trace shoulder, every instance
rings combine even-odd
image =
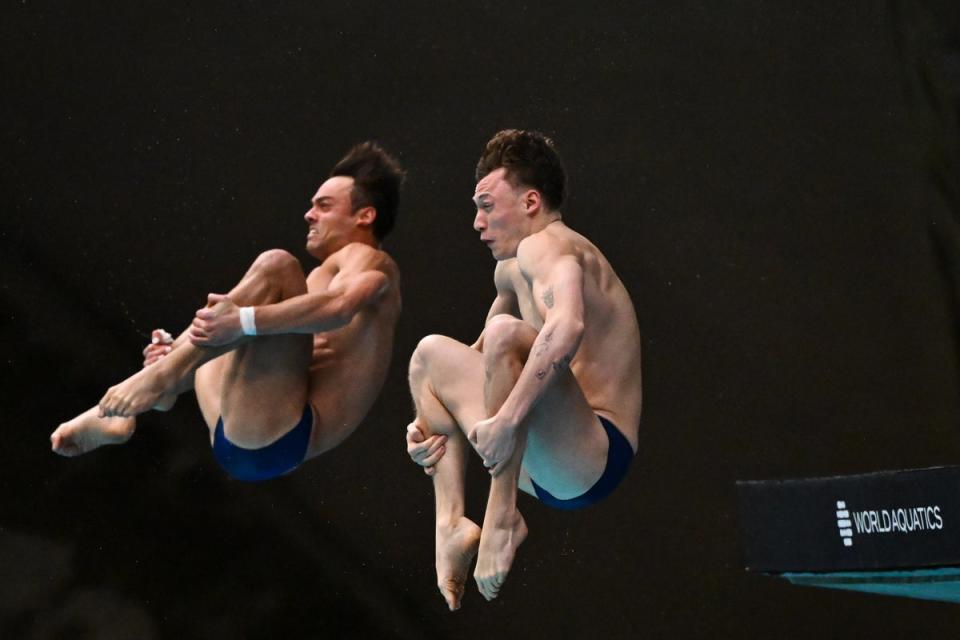
[[[578,263],[582,262],[582,254],[573,238],[570,237],[571,231],[565,227],[561,227],[559,231],[548,227],[523,239],[518,246],[517,253],[517,261],[520,268],[525,274],[535,275],[549,269],[559,261],[571,259]]]
[[[339,271],[354,273],[366,271],[380,271],[392,279],[399,277],[399,270],[394,260],[383,250],[361,243],[351,243],[330,256],[329,261],[333,261]]]

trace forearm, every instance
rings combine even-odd
[[[296,334],[314,334],[334,330],[347,324],[354,313],[344,303],[342,295],[323,292],[303,294],[274,304],[256,306],[254,311],[257,335]]]
[[[583,331],[583,324],[566,319],[559,319],[545,324],[534,343],[520,376],[498,413],[510,423],[516,425],[522,422],[543,396],[545,392],[563,372],[567,370],[581,342]]]

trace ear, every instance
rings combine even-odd
[[[526,214],[530,216],[535,215],[542,207],[542,196],[536,189],[528,189],[522,196]]]
[[[372,227],[377,215],[376,209],[372,206],[367,206],[357,210],[354,214],[357,225],[363,227]]]

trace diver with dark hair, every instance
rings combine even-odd
[[[52,450],[64,456],[80,455],[107,444],[126,443],[136,430],[135,416],[151,409],[168,410],[181,393],[193,388],[209,431],[214,455],[226,471],[239,480],[261,481],[287,473],[305,461],[338,445],[356,429],[370,409],[386,380],[401,303],[398,266],[381,248],[381,241],[394,225],[404,173],[397,161],[374,143],[357,144],[334,168],[312,198],[304,219],[307,225],[306,251],[321,263],[306,276],[298,260],[286,250],[272,249],[259,255],[236,286],[226,294],[211,293],[191,324],[176,340],[161,330],[153,331],[153,343],[144,350],[144,369],[107,391],[97,406],[58,427],[51,436]]]

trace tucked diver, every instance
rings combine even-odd
[[[298,259],[278,248],[261,254],[234,288],[227,295],[209,294],[207,306],[197,311],[191,326],[174,341],[160,329],[154,332],[153,343],[144,350],[145,366],[141,371],[108,390],[97,406],[58,427],[51,436],[52,450],[66,456],[80,455],[103,445],[126,442],[135,431],[135,416],[151,409],[169,410],[178,395],[194,387],[202,415],[209,429],[214,456],[228,473],[241,480],[260,481],[287,473],[305,461],[336,446],[355,430],[372,406],[386,378],[401,303],[398,267],[379,245],[394,224],[403,172],[396,160],[372,142],[355,146],[336,166],[316,192],[304,217],[308,227],[306,250],[322,263],[305,276]]]
[[[417,416],[407,429],[407,453],[433,477],[436,501],[436,565],[438,585],[451,611],[459,607],[472,558],[477,555],[474,579],[487,600],[497,597],[528,529],[516,505],[518,488],[549,506],[564,509],[584,507],[609,495],[623,478],[636,451],[642,400],[640,337],[636,313],[625,288],[599,249],[564,223],[560,210],[565,190],[565,170],[551,140],[536,132],[508,130],[496,134],[487,144],[476,169],[474,228],[497,260],[494,277],[497,293],[480,337],[472,347],[438,334],[421,340],[410,362],[410,384]],[[464,467],[471,445],[493,476],[482,528],[464,516]]]

